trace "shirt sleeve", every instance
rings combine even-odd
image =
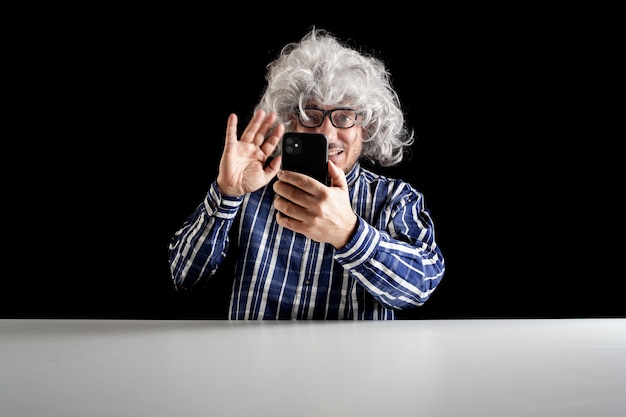
[[[182,290],[188,290],[199,283],[204,282],[214,275],[218,268],[225,258],[229,244],[229,232],[243,200],[243,197],[230,197],[221,195],[216,182],[214,181],[203,201],[185,221],[182,226],[173,236],[168,248],[169,266],[172,279],[177,289]]]
[[[386,307],[394,309],[404,309],[422,305],[428,299],[439,283],[444,274],[445,268],[444,258],[435,240],[434,224],[428,211],[424,205],[423,196],[414,189],[395,198],[382,210],[383,214],[384,224],[371,225],[359,216],[357,231],[346,246],[336,251],[335,258],[373,297]]]

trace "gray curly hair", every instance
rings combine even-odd
[[[315,101],[326,106],[351,105],[363,116],[360,122],[364,129],[363,147],[360,157],[377,163],[384,167],[395,165],[402,161],[405,149],[413,143],[415,134],[406,127],[398,95],[391,85],[390,75],[382,61],[374,57],[363,54],[347,45],[343,44],[327,31],[313,27],[299,42],[290,43],[283,47],[277,59],[268,64],[266,76],[267,85],[256,108],[277,114],[279,123],[285,124],[286,130],[293,129],[291,122],[293,114],[304,109],[308,101]]]

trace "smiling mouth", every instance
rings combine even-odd
[[[335,148],[337,149],[329,149],[328,154],[329,158],[331,156],[335,156],[340,154],[344,152],[343,151],[342,149]]]

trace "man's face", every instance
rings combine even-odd
[[[334,125],[331,120],[330,115],[325,115],[323,119],[321,125],[316,127],[305,127],[295,119],[296,132],[321,133],[327,136],[329,143],[328,155],[330,160],[347,174],[354,166],[360,157],[363,145],[363,127],[358,124],[348,128],[339,128]],[[308,103],[306,108],[313,108],[321,110],[334,110],[336,107],[323,106],[316,103]]]

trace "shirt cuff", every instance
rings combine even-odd
[[[229,219],[233,219],[236,215],[244,199],[244,196],[236,197],[225,196],[220,193],[216,180],[211,185],[205,199],[204,204],[208,214],[215,217],[228,220]]]
[[[378,230],[366,222],[360,217],[358,217],[358,223],[356,231],[347,244],[342,248],[335,250],[335,258],[345,269],[351,269],[356,267],[370,259],[375,252],[381,238]]]

